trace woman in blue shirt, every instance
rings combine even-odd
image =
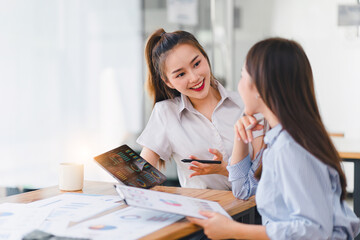
[[[341,167],[341,160],[323,125],[319,112],[315,96],[312,71],[308,58],[300,45],[294,41],[278,38],[271,38],[259,42],[250,49],[246,59],[238,89],[244,101],[246,114],[262,113],[272,129],[265,134],[264,142],[268,147],[263,151],[261,176],[256,193],[256,201],[258,210],[262,218],[263,226],[243,224],[231,220],[221,214],[210,212],[202,212],[208,219],[204,220],[189,218],[191,222],[201,225],[209,238],[274,239],[353,239],[359,232],[360,222],[344,201],[346,194],[346,179]],[[240,135],[242,139],[235,144],[241,154],[242,141],[246,142],[246,135],[243,131]],[[235,167],[247,158],[232,163]]]

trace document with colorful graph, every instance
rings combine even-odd
[[[62,235],[71,237],[88,238],[95,240],[115,240],[124,239],[129,240],[134,239],[138,239],[149,234],[169,225],[183,218],[185,216],[170,213],[166,213],[152,210],[134,207],[128,207],[105,215],[101,217],[80,223],[66,230]]]
[[[124,186],[116,185],[116,188],[121,198],[125,200],[126,204],[130,206],[145,208],[155,210],[183,215],[184,216],[188,216],[206,219],[205,217],[199,214],[199,210],[208,211],[212,211],[220,213],[230,218],[231,217],[217,202],[201,199],[184,196],[156,191]]]
[[[154,186],[158,185],[164,182],[167,178],[163,174],[150,164],[127,145],[123,145],[110,151],[109,151],[98,156],[94,157],[95,161],[101,165],[104,169],[120,182],[128,186],[132,186],[142,188],[150,188]]]

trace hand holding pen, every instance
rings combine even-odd
[[[252,131],[260,130],[264,128],[264,125],[258,124],[265,118],[261,118],[257,119],[254,117],[249,115],[245,115],[237,121],[234,127],[236,138],[239,142],[241,140],[246,144],[253,141],[253,136]]]

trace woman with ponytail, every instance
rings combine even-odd
[[[211,212],[201,212],[208,219],[204,220],[189,217],[190,221],[203,227],[206,235],[212,239],[232,238],[237,239],[352,239],[359,233],[360,221],[347,205],[344,200],[346,195],[346,179],[341,166],[341,160],[322,123],[315,96],[312,71],[308,58],[300,45],[294,41],[280,38],[271,38],[259,42],[252,47],[247,56],[238,88],[245,105],[245,112],[249,115],[261,112],[272,128],[265,134],[264,141],[267,146],[263,152],[261,176],[256,193],[257,208],[262,218],[263,226],[243,224],[235,222],[220,214]],[[244,138],[235,144],[241,149]],[[232,164],[241,164],[242,159]]]
[[[243,103],[238,93],[227,91],[213,76],[207,54],[193,35],[185,31],[178,31],[167,33],[162,29],[158,29],[149,38],[146,45],[145,52],[147,67],[147,88],[154,101],[154,107],[147,125],[137,141],[143,148],[141,156],[154,166],[159,167],[164,166],[166,162],[172,160],[176,161],[179,180],[182,187],[210,189],[231,190],[231,183],[228,179],[228,172],[226,168],[233,147],[234,125],[238,119],[247,123],[257,121],[254,117],[240,117],[243,110]],[[262,126],[259,125],[248,133],[252,141],[249,145],[252,156],[256,156],[262,142]],[[220,164],[204,164],[194,161],[190,164],[180,161],[187,158],[209,159],[218,160],[218,156],[225,160]],[[240,197],[245,198],[254,193],[255,185],[244,185],[241,189],[242,193]],[[251,162],[254,171],[257,164],[256,159]],[[253,178],[253,174],[249,174],[249,179]]]

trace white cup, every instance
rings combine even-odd
[[[84,166],[83,164],[71,163],[60,163],[59,168],[59,189],[65,191],[75,191],[82,190],[83,186],[84,172]]]

